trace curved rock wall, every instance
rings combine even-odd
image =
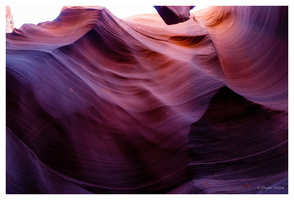
[[[137,15],[123,20],[116,17],[104,7],[65,7],[56,20],[35,25],[26,24],[10,33],[6,34],[7,128],[7,193],[255,193],[260,192],[259,186],[270,186],[287,177],[287,41],[287,7],[216,7],[193,13],[189,21],[167,26],[158,14]],[[288,192],[284,189],[280,193]]]

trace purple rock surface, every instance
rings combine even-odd
[[[106,193],[113,194],[156,194],[160,193],[205,194],[223,194],[288,193],[288,7],[279,6],[260,7],[239,6],[235,7],[211,7],[192,13],[186,21],[168,26],[158,14],[137,15],[121,20],[104,7],[65,7],[54,21],[41,23],[37,25],[27,24],[6,34],[6,140],[7,155],[6,166],[6,192],[17,194],[45,193],[50,194]]]

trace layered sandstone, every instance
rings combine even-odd
[[[56,20],[35,25],[28,23],[6,35],[7,127],[7,193],[175,193],[261,193],[261,187],[283,183],[287,180],[288,144],[288,113],[287,109],[288,45],[288,7],[214,7],[193,13],[187,21],[168,26],[158,14],[137,15],[123,20],[116,17],[105,7],[65,7]],[[287,193],[287,188],[272,191],[278,193]]]

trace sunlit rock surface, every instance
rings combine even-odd
[[[6,6],[6,33],[11,33],[13,31],[14,25],[13,16],[11,12],[11,10],[9,6]]]
[[[6,35],[7,45],[7,178],[7,193],[193,193],[287,193],[288,129],[287,107],[288,29],[287,25],[288,13],[287,7],[213,7],[192,14],[188,21],[167,26],[158,14],[137,15],[123,20],[116,17],[104,7],[65,7],[56,20],[35,25],[28,23]]]

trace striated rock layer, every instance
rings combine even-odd
[[[288,7],[212,7],[192,14],[188,21],[167,26],[158,14],[137,15],[123,20],[116,17],[104,7],[64,7],[60,15],[54,21],[41,23],[37,25],[27,24],[6,34],[7,90],[7,193],[217,193],[287,193],[287,120],[288,11]]]

